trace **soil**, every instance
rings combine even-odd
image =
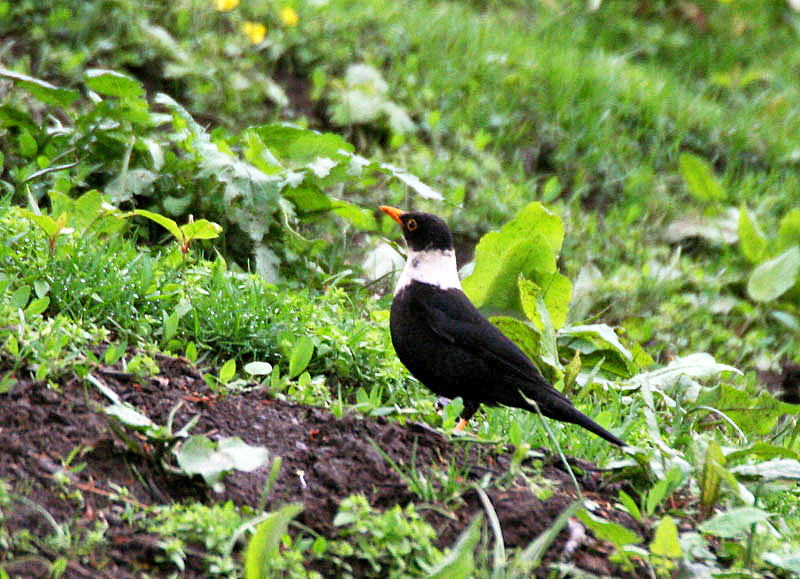
[[[507,475],[514,447],[455,440],[425,425],[369,418],[354,412],[338,419],[326,409],[276,400],[261,388],[220,397],[210,392],[199,371],[185,359],[157,356],[160,373],[144,378],[122,372],[121,367],[99,366],[91,371],[95,377],[158,424],[166,424],[170,413],[180,403],[174,417],[175,431],[197,415],[200,419],[191,432],[215,438],[238,436],[248,443],[267,447],[271,457],[282,456],[282,469],[269,497],[268,510],[290,502],[301,502],[305,508],[296,520],[324,536],[333,537],[332,522],[340,502],[350,494],[361,493],[378,509],[420,501],[374,445],[378,445],[398,465],[447,472],[453,458],[469,480],[493,479],[487,493],[498,516],[506,547],[524,547],[540,535],[575,498],[574,486],[556,458],[543,448],[538,485],[546,485],[552,493],[545,501],[537,498],[523,479]],[[192,479],[169,470],[150,442],[134,432],[125,431],[138,449],[125,444],[101,410],[110,401],[86,381],[73,375],[64,377],[56,386],[29,380],[18,381],[0,401],[0,478],[10,484],[14,496],[25,496],[4,509],[5,525],[11,533],[26,529],[36,537],[45,537],[54,530],[41,511],[47,511],[57,523],[72,522],[79,527],[92,528],[99,519],[109,523],[105,550],[69,562],[65,577],[105,577],[164,576],[177,571],[163,560],[158,537],[128,524],[121,518],[125,501],[141,507],[187,500],[211,503],[232,500],[236,505],[258,505],[270,467],[248,473],[233,471],[224,480],[224,492],[216,493],[198,477]],[[631,578],[608,559],[614,547],[593,537],[590,530],[582,534],[569,524],[548,550],[537,576],[548,576],[547,563],[562,561],[599,575]],[[597,514],[625,525],[646,538],[647,533],[634,519],[614,507],[621,483],[611,483],[588,462],[570,458],[579,468],[579,482],[585,497],[597,503]],[[420,510],[438,532],[438,547],[451,546],[474,515],[485,510],[475,490],[468,490],[455,502]],[[11,577],[42,577],[59,554],[40,544],[36,557],[0,552],[0,564]],[[184,577],[204,576],[202,545],[188,549]],[[68,481],[60,483],[55,479],[70,453],[75,453],[71,465],[85,463],[85,468],[68,471]],[[579,547],[566,547],[570,527]],[[124,500],[112,496],[123,486],[130,492]],[[369,577],[370,567],[353,567]]]

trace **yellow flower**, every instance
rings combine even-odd
[[[280,11],[280,17],[282,21],[285,25],[289,27],[293,27],[297,25],[299,20],[298,14],[292,7],[288,6],[283,6]]]
[[[242,29],[244,33],[250,40],[254,44],[259,44],[264,40],[267,29],[263,24],[254,22],[247,21],[243,23]]]
[[[225,12],[230,11],[236,8],[239,4],[241,0],[215,0],[215,7],[217,11]]]

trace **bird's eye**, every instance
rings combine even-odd
[[[418,228],[418,224],[415,219],[409,219],[406,224],[406,228],[410,231],[414,231]]]

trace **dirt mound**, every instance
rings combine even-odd
[[[269,497],[268,509],[296,500],[305,506],[297,520],[325,536],[333,536],[332,522],[341,500],[353,493],[364,494],[373,506],[383,508],[412,501],[417,497],[377,447],[402,468],[446,472],[455,463],[466,480],[490,478],[503,483],[486,490],[501,523],[506,546],[525,546],[546,528],[575,498],[575,488],[556,460],[543,458],[541,472],[551,492],[545,501],[536,497],[525,482],[507,475],[514,448],[452,440],[422,424],[401,425],[382,418],[372,419],[353,412],[339,419],[325,409],[288,403],[272,398],[262,389],[221,397],[210,392],[197,369],[183,359],[158,356],[159,375],[143,378],[122,372],[119,367],[97,367],[92,374],[158,424],[165,424],[173,408],[175,431],[199,414],[199,420],[191,432],[215,438],[238,436],[248,443],[267,447],[271,457],[282,456],[282,469]],[[26,501],[14,501],[6,510],[6,527],[12,532],[27,528],[34,536],[43,537],[54,531],[43,510],[58,522],[74,521],[89,528],[100,518],[108,523],[106,551],[69,564],[68,576],[135,576],[144,571],[165,573],[156,537],[126,525],[121,515],[123,501],[147,506],[189,499],[210,503],[230,500],[239,505],[258,505],[268,474],[268,466],[252,473],[234,472],[224,479],[225,492],[216,493],[201,481],[170,472],[150,442],[135,433],[126,433],[138,450],[123,442],[101,410],[109,401],[85,381],[73,376],[64,379],[57,390],[38,382],[20,381],[0,400],[0,476]],[[475,514],[484,509],[475,490],[468,490],[454,503],[423,511],[439,534],[439,546],[449,546]],[[596,502],[605,515],[643,533],[634,520],[613,508],[619,485],[607,485],[589,463],[578,461],[584,474],[580,481],[585,496]],[[569,563],[596,573],[626,576],[607,559],[611,547],[587,535],[578,548],[569,554]],[[42,558],[0,559],[10,576],[42,576],[56,555],[41,547]],[[188,549],[186,576],[202,576],[202,553]],[[564,530],[548,551],[545,561],[562,559],[567,534]],[[69,456],[86,467],[67,472],[63,467]],[[128,496],[118,499],[118,487],[126,487]],[[82,501],[69,492],[80,489]]]

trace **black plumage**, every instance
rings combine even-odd
[[[520,348],[479,312],[462,291],[457,276],[452,237],[444,221],[433,215],[383,206],[380,208],[401,225],[408,249],[408,260],[395,290],[390,319],[391,338],[398,357],[414,376],[436,394],[450,398],[460,397],[465,401],[460,429],[482,404],[509,406],[536,411],[524,398],[534,400],[545,417],[576,424],[619,446],[625,443],[575,408],[566,397],[550,385]]]

